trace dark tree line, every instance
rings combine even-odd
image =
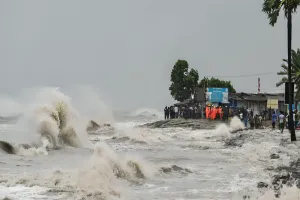
[[[199,82],[199,75],[197,70],[193,69],[194,68],[189,69],[189,65],[187,61],[183,60],[178,60],[175,64],[172,70],[171,75],[171,85],[169,89],[173,98],[178,101],[183,101],[187,99],[191,98],[191,96],[195,94],[196,90],[198,87],[202,88],[213,87],[228,88],[230,93],[235,93],[236,91],[233,87],[230,81],[226,81],[211,77],[210,79],[205,77],[201,80]]]

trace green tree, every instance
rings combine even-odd
[[[292,49],[292,13],[296,12],[297,9],[300,4],[300,0],[264,0],[263,7],[262,11],[267,14],[269,20],[269,24],[273,26],[274,26],[277,21],[279,15],[282,8],[287,18],[288,40],[288,82],[291,83],[292,79],[291,78],[291,63],[292,55],[291,57]],[[293,102],[292,101],[292,89],[290,84],[289,90],[289,114],[290,112],[288,123],[289,121],[289,127],[291,134],[291,141],[296,141],[295,129],[293,123],[292,106]]]
[[[199,87],[202,88],[212,87],[221,88],[228,88],[229,93],[236,93],[236,91],[233,86],[232,87],[231,81],[226,81],[218,79],[213,77],[209,79],[209,78],[204,77],[199,83]]]
[[[300,49],[297,49],[297,51],[293,50],[292,49],[292,54],[291,73],[291,81],[295,83],[296,91],[296,99],[299,100],[300,100]],[[283,59],[283,60],[285,63],[281,65],[282,71],[281,71],[276,74],[283,76],[284,76],[280,81],[276,83],[277,88],[286,82],[288,82],[288,76],[287,78],[288,72],[288,68],[287,63],[288,65],[288,61],[287,59]]]
[[[175,64],[172,70],[171,75],[171,85],[169,89],[173,98],[178,101],[183,101],[187,99],[191,98],[191,95],[194,95],[198,82],[199,78],[198,71],[194,69],[189,70],[189,66],[187,61],[183,60],[178,60]]]

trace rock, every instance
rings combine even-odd
[[[2,149],[4,151],[9,154],[15,154],[16,152],[15,148],[9,143],[4,141],[0,141],[0,150]]]
[[[140,127],[157,128],[174,128],[179,127],[183,128],[202,129],[213,129],[219,124],[224,122],[216,120],[210,121],[211,120],[201,119],[186,119],[178,118],[180,119],[176,119],[162,120],[150,123],[145,124],[140,126]]]
[[[267,188],[268,186],[268,184],[264,182],[260,182],[257,184],[257,188]]]
[[[291,176],[290,175],[287,171],[284,171],[280,172],[277,176],[276,174],[273,178],[272,184],[275,185],[279,185],[280,183],[285,184],[289,181]]]
[[[300,180],[297,180],[295,184],[297,188],[300,188]]]
[[[172,165],[172,169],[175,171],[182,171],[184,169],[176,165]]]
[[[161,170],[165,173],[169,173],[173,170],[170,168],[169,168],[162,167]]]
[[[269,171],[275,170],[276,169],[272,166],[270,166],[265,169]]]
[[[291,176],[292,178],[300,180],[300,172],[295,171],[291,173]]]
[[[271,154],[270,157],[272,159],[279,159],[281,157],[277,154]]]
[[[243,198],[243,200],[250,199],[250,196],[248,195],[244,195]]]

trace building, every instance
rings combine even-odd
[[[242,107],[252,109],[254,113],[254,114],[258,114],[262,112],[270,109],[275,110],[286,111],[286,107],[284,103],[284,93],[260,93],[256,94],[252,93],[230,93],[229,96],[230,107],[234,108],[238,108]]]

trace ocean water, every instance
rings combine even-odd
[[[2,120],[0,127],[0,140],[11,144],[15,152],[11,154],[0,150],[0,198],[27,200],[48,199],[61,199],[79,200],[83,199],[164,200],[238,200],[245,199],[245,195],[252,199],[263,199],[267,200],[276,199],[272,190],[267,188],[263,190],[257,188],[257,182],[262,181],[269,183],[274,172],[266,169],[275,166],[287,165],[299,155],[299,143],[289,143],[289,132],[280,133],[269,129],[259,130],[248,130],[231,134],[230,130],[241,127],[240,121],[236,120],[230,125],[221,124],[212,130],[194,130],[187,128],[169,128],[159,129],[141,128],[137,125],[162,119],[161,112],[149,109],[141,109],[134,112],[123,112],[114,115],[110,113],[103,113],[103,108],[91,109],[101,104],[85,104],[84,108],[77,107],[75,101],[57,89],[50,88],[40,90],[35,97],[26,102],[26,106],[20,106],[23,114],[16,120]],[[282,188],[283,193],[279,199],[300,199],[297,187]],[[247,135],[240,146],[226,146],[226,140],[234,138],[240,139],[239,134]],[[101,127],[96,130],[86,131],[90,119],[98,123]],[[280,159],[269,159],[272,153],[280,154]],[[107,122],[111,126],[103,126]]]

